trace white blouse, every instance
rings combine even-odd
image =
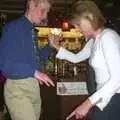
[[[93,68],[95,72],[95,76],[97,85],[97,91],[92,95],[89,98],[93,104],[95,104],[102,110],[104,109],[111,99],[114,94],[116,93],[120,93],[120,69],[119,71],[120,63],[120,36],[114,31],[110,29],[106,29],[96,37],[95,41],[93,40],[92,39],[87,42],[85,46],[79,53],[75,54],[61,47],[56,56],[56,57],[60,59],[64,59],[74,63],[77,63],[87,59],[88,57],[89,59],[89,63]]]

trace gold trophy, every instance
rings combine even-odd
[[[50,33],[54,35],[61,35],[62,31],[60,28],[50,28]]]

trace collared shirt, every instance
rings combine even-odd
[[[0,69],[7,78],[14,79],[20,79],[28,77],[33,77],[34,75],[35,70],[37,70],[38,66],[37,62],[36,61],[36,56],[34,51],[34,47],[33,43],[32,34],[33,25],[32,24],[25,16],[22,16],[16,20],[13,21],[6,24],[1,37],[0,40]],[[44,54],[46,54],[45,58],[46,57],[47,57],[50,52],[49,48],[42,50],[41,51],[41,55]],[[43,54],[42,52],[43,50]]]
[[[75,63],[86,59],[89,58],[89,62],[90,64],[93,68],[95,72],[95,76],[97,85],[97,91],[92,95],[89,98],[93,104],[95,104],[102,110],[104,109],[111,99],[114,94],[119,93],[120,93],[120,72],[119,68],[120,64],[120,36],[114,31],[110,29],[106,29],[96,37],[95,42],[92,39],[88,41],[89,42],[85,45],[84,49],[77,54],[72,54],[74,53],[69,52],[63,48],[60,49],[56,57],[61,59],[65,59]],[[101,101],[98,100],[102,99],[101,100]]]

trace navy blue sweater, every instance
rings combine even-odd
[[[32,38],[32,32],[33,26],[31,22],[24,16],[23,16],[19,18],[18,19],[6,24],[1,37],[0,40],[0,69],[7,78],[14,79],[22,79],[28,77],[33,77],[34,75],[35,70],[39,69],[38,68],[38,64],[36,62],[36,58],[35,54],[34,49]],[[51,52],[51,47],[47,46],[40,51],[42,57],[43,55],[45,60],[49,55]]]

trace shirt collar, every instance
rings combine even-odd
[[[33,25],[24,14],[21,18],[24,22],[24,24],[25,24],[31,29],[33,29]]]

